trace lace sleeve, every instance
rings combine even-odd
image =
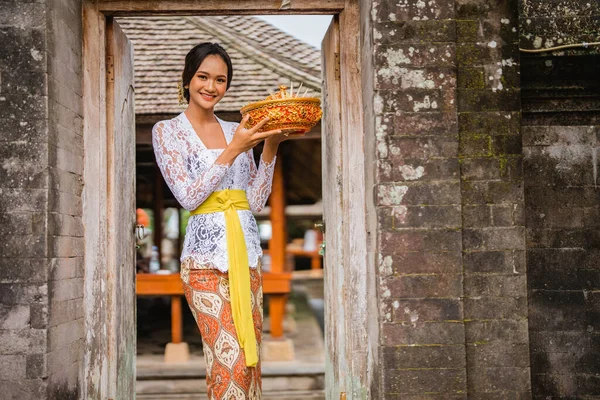
[[[214,163],[205,171],[199,171],[198,177],[194,180],[187,172],[184,163],[184,154],[180,148],[180,144],[186,141],[180,136],[184,133],[176,130],[171,131],[167,125],[163,122],[159,122],[153,127],[152,134],[152,141],[157,163],[164,179],[173,194],[182,207],[188,210],[194,210],[215,190],[227,172],[230,166]]]
[[[251,211],[256,212],[261,211],[264,207],[271,192],[274,169],[276,161],[276,157],[269,163],[264,162],[262,156],[261,156],[258,170],[253,157],[253,151],[251,150],[247,152],[249,158],[250,170],[250,175],[247,193],[248,200],[250,205]]]

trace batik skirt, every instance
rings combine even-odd
[[[213,268],[200,265],[189,258],[182,263],[181,274],[186,299],[199,328],[202,339],[206,368],[208,400],[261,400],[261,374],[260,349],[262,334],[263,308],[262,277],[260,268],[250,268],[251,292],[251,301],[259,361],[255,367],[247,367],[244,352],[239,343],[234,325],[230,300],[228,274]]]

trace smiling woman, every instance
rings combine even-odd
[[[280,130],[259,132],[266,119],[249,130],[244,127],[247,118],[239,124],[222,121],[214,115],[214,107],[225,95],[233,77],[233,68],[229,55],[219,44],[203,43],[196,46],[187,54],[181,84],[182,96],[188,104],[185,111],[173,119],[158,122],[153,129],[153,145],[157,163],[165,181],[180,204],[190,212],[181,259],[181,275],[186,298],[200,329],[207,368],[207,391],[210,399],[259,399],[261,391],[261,374],[259,356],[262,331],[262,280],[260,259],[262,255],[257,225],[252,213],[260,211],[264,206],[271,191],[272,180],[278,146],[284,138]],[[265,144],[259,167],[255,166],[252,148],[264,139]]]

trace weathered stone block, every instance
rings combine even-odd
[[[465,318],[474,320],[513,319],[526,319],[528,310],[526,297],[515,298],[511,297],[485,297],[481,298],[466,298],[464,301],[464,310]]]
[[[506,171],[503,164],[503,160],[493,157],[487,158],[479,158],[461,159],[461,179],[473,181],[478,180],[493,180],[505,178]]]
[[[4,187],[9,188],[48,188],[48,170],[46,166],[42,164],[29,162],[20,162],[16,157],[13,157],[5,159],[4,166],[0,171],[0,182],[4,182]]]
[[[0,355],[0,377],[2,377],[2,381],[11,380],[23,380],[26,376],[26,356],[21,354],[14,355]]]
[[[410,67],[414,68],[419,67],[439,67],[446,68],[455,66],[455,55],[454,44],[445,44],[430,43],[426,44],[397,44],[393,46],[381,46],[377,47],[375,56],[375,65],[380,66],[390,65]],[[450,76],[455,75],[451,72]]]
[[[545,17],[538,18],[532,17],[520,20],[520,47],[528,49],[533,49],[553,46],[559,43],[567,44],[588,42],[588,43],[597,41],[600,37],[600,33],[596,30],[600,16],[596,15],[590,16],[579,16],[575,17],[571,16],[556,15],[551,18]],[[542,38],[540,42],[535,41],[537,37]]]
[[[523,203],[523,191],[522,182],[516,181],[463,181],[462,188],[462,198],[463,204],[516,204]]]
[[[454,43],[456,38],[455,21],[451,20],[428,20],[426,21],[405,21],[381,23],[374,24],[374,38],[378,41],[380,45],[386,45],[400,43],[408,44],[443,43]]]
[[[586,303],[583,291],[560,291],[530,290],[529,313],[529,318],[531,326],[538,330],[549,330],[553,331],[566,330],[576,330],[585,331],[590,323],[585,306]]]
[[[523,225],[523,210],[522,206],[517,204],[510,205],[467,205],[463,206],[463,227],[468,228],[503,227]]]
[[[48,308],[47,304],[43,303],[37,303],[30,306],[31,310],[31,327],[37,329],[44,329],[48,327]]]
[[[477,275],[469,274],[464,276],[464,286],[465,296],[474,298],[482,296],[503,297],[527,297],[527,277],[524,275],[516,275],[478,274]]]
[[[424,183],[418,182],[406,182],[405,184],[408,189],[403,199],[403,204],[410,205],[443,205],[460,204],[460,185],[458,181],[448,181],[446,182]]]
[[[455,138],[447,137],[419,137],[415,138],[399,137],[389,137],[389,143],[390,161],[397,165],[399,161],[406,159],[424,159],[426,160],[434,158],[455,158],[458,154],[458,143]]]
[[[41,258],[37,259],[27,258],[0,258],[0,280],[6,284],[16,282],[38,283],[47,281],[47,260]],[[9,285],[7,285],[2,288],[7,289]],[[0,300],[5,297],[0,296]]]
[[[48,234],[58,236],[79,237],[83,237],[84,230],[81,216],[74,216],[61,214],[49,213],[48,216]]]
[[[529,353],[529,346],[525,343],[511,343],[491,342],[489,343],[484,343],[470,344],[466,346],[467,358],[467,364],[470,369],[477,372],[480,368],[491,367],[516,367],[529,368],[530,364]]]
[[[413,323],[418,321],[422,322],[445,321],[457,321],[463,319],[462,303],[458,299],[438,298],[426,298],[428,299],[404,300],[396,300],[390,301],[393,312],[393,322],[409,322]]]
[[[26,361],[26,374],[28,379],[37,378],[47,378],[46,358],[46,354],[33,354],[27,356]]]
[[[404,112],[414,112],[447,111],[453,108],[448,104],[444,104],[443,92],[439,89],[407,89],[400,91],[380,91],[381,100],[376,100],[376,104],[381,104],[381,112],[386,113],[395,113],[398,115]]]
[[[53,300],[53,302],[60,302],[66,300],[79,299],[83,297],[83,280],[80,278],[72,278],[74,279],[69,279],[54,281],[52,281],[50,286],[51,292],[51,297]]]
[[[423,251],[454,251],[462,249],[461,240],[461,233],[456,230],[431,230],[427,231],[406,229],[408,230],[401,232],[385,232],[381,234],[382,244],[381,251],[385,253],[400,252]]]
[[[437,344],[441,345],[464,344],[464,326],[462,322],[431,322],[427,323],[403,324],[382,324],[382,334],[383,344],[387,346],[397,345],[426,345]]]
[[[462,294],[462,275],[440,274],[438,275],[407,275],[396,277],[391,277],[385,280],[383,285],[389,289],[392,298],[433,298],[437,297],[446,298],[459,298]]]
[[[73,344],[80,340],[84,337],[84,324],[83,319],[76,319],[50,328],[48,336],[48,350],[53,351],[60,352],[60,350]],[[58,355],[55,355],[53,360],[49,360],[49,362],[55,360]]]
[[[503,227],[493,228],[472,229],[467,229],[463,230],[463,242],[464,248],[470,250],[492,251],[513,250],[525,249],[525,230],[521,227]]]
[[[389,257],[390,268],[394,274],[427,273],[458,273],[462,271],[461,252],[460,251],[448,252],[429,251],[425,252],[394,252],[393,255],[387,255],[385,258]]]
[[[528,343],[528,323],[525,318],[520,320],[503,320],[475,321],[465,320],[465,327],[466,343],[471,344],[486,342],[498,341],[506,343]]]
[[[373,8],[373,18],[375,22],[400,21],[438,20],[452,19],[454,16],[454,1],[443,0],[441,1],[436,1],[435,6],[428,7],[417,2],[384,2],[376,3]]]
[[[14,118],[0,118],[0,141],[7,142],[17,142],[36,143],[40,152],[47,150],[47,146],[43,142],[47,140],[47,120],[43,119],[35,119],[30,116],[27,120]],[[0,93],[0,107],[6,107],[10,100],[1,94]]]
[[[516,250],[514,251],[494,251],[472,252],[468,251],[464,253],[464,266],[465,272],[472,273],[477,273],[524,274],[526,270],[526,259],[524,250]]]
[[[518,110],[520,107],[520,90],[516,89],[506,89],[494,92],[490,90],[472,89],[458,89],[458,109],[465,112],[477,112],[481,111],[485,112],[492,111],[505,111]]]
[[[78,362],[82,353],[83,345],[83,340],[80,338],[64,347],[52,350],[47,355],[47,363],[48,375],[52,375],[61,371],[61,369]]]
[[[419,160],[406,159],[399,162],[392,162],[389,160],[384,161],[379,165],[380,171],[379,180],[382,184],[389,181],[393,182],[412,181],[418,180],[422,182],[427,181],[457,180],[459,175],[459,164],[457,158],[449,159],[441,159]]]
[[[11,46],[3,46],[0,50],[0,69],[4,70],[8,69],[27,70],[31,71],[40,70],[44,71],[46,69],[45,34],[43,27],[36,29],[24,29],[17,27],[0,27],[0,42],[5,43],[11,43]]]
[[[547,229],[533,230],[529,229],[527,233],[528,247],[537,248],[576,248],[597,249],[600,245],[600,232],[596,229],[570,229],[564,228],[562,229]]]
[[[387,375],[384,379],[384,390],[395,393],[405,393],[420,394],[425,392],[442,393],[459,393],[464,391],[466,386],[466,374],[464,370],[460,369],[452,369],[438,370],[434,369],[432,370],[398,370],[392,375]]]
[[[44,3],[28,2],[13,2],[4,2],[0,3],[0,27],[11,27],[21,29],[29,29],[36,28],[41,29],[45,27],[46,17],[46,8]]]
[[[419,89],[437,89],[454,90],[455,84],[454,71],[452,67],[414,67],[410,65],[406,65],[398,64],[397,60],[390,56],[386,60],[388,61],[380,65],[375,72],[376,82],[375,89],[396,89],[400,88],[404,90]]]
[[[386,206],[389,205],[439,205],[458,204],[460,197],[460,186],[458,182],[438,182],[432,183],[410,182],[404,182],[403,184],[389,185],[379,185],[377,190],[378,198],[378,205]]]
[[[46,256],[46,247],[45,238],[41,235],[14,235],[12,236],[6,236],[4,240],[0,244],[0,258],[20,258],[27,257],[38,258]]]
[[[515,367],[496,367],[494,368],[479,368],[477,374],[473,374],[469,376],[468,387],[469,392],[496,392],[500,391],[521,392],[529,392],[530,382],[530,377],[529,368]]]
[[[379,208],[377,212],[381,229],[388,230],[401,229],[409,227],[432,228],[459,228],[461,225],[461,212],[459,204],[454,206],[409,206],[389,207]]]
[[[395,126],[394,135],[399,136],[444,135],[457,136],[458,127],[456,114],[452,113],[443,113],[436,110],[431,112],[405,112],[395,116],[394,122]]]
[[[381,356],[383,361],[383,366],[385,370],[392,370],[414,368],[424,369],[427,368],[459,368],[464,365],[465,355],[465,347],[462,345],[452,345],[450,346],[412,346],[390,347],[383,347]]]
[[[43,115],[47,109],[47,97],[43,96],[27,95],[20,95],[9,93],[2,93],[1,96],[4,100],[1,102],[8,102],[12,107],[0,107],[0,120],[11,119],[19,121],[19,125],[28,124],[32,115]],[[37,134],[41,137],[40,133]]]
[[[38,329],[22,328],[24,329],[10,330],[5,330],[1,336],[0,334],[0,354],[5,355],[14,355],[37,354],[43,353],[45,351],[46,341],[46,329]]]
[[[31,213],[22,213],[16,214],[8,213],[6,214],[0,214],[0,234],[4,236],[5,235],[31,235],[33,232],[33,219]]]
[[[462,112],[458,113],[459,131],[462,137],[465,132],[468,136],[477,135],[490,135],[494,136],[507,135],[515,135],[520,136],[520,113],[515,111],[488,111],[486,112]]]
[[[27,304],[44,302],[47,294],[47,285],[44,281],[39,283],[0,283],[0,304],[12,305],[21,304]]]
[[[457,88],[466,89],[484,89],[488,86],[485,80],[486,73],[483,67],[467,67],[463,66],[458,68],[457,77]]]
[[[50,279],[54,281],[71,279],[74,278],[79,278],[83,277],[84,269],[84,261],[83,257],[76,257],[74,258],[55,258],[51,260],[50,267]]]
[[[47,382],[39,378],[34,379],[29,379],[11,380],[3,381],[2,393],[4,397],[3,398],[7,400],[39,400],[45,398],[46,392]]]
[[[50,306],[49,319],[49,326],[54,326],[67,323],[73,320],[78,320],[83,318],[83,303],[80,297],[76,299],[61,301],[53,301]]]
[[[15,330],[29,327],[30,319],[30,307],[26,305],[4,305],[0,304],[0,330]]]

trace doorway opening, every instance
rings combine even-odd
[[[366,323],[367,308],[365,279],[360,279],[374,264],[367,247],[370,242],[367,225],[370,220],[365,171],[366,160],[363,98],[356,93],[364,93],[360,64],[360,25],[358,4],[351,1],[332,1],[325,4],[305,2],[296,6],[284,1],[281,6],[284,10],[271,3],[247,2],[241,10],[239,2],[220,2],[208,3],[155,1],[151,2],[84,1],[84,132],[86,155],[85,224],[99,228],[86,231],[86,285],[99,276],[104,280],[106,290],[85,292],[91,302],[101,307],[86,311],[86,325],[103,318],[107,321],[108,329],[105,337],[88,337],[86,345],[97,350],[101,357],[87,357],[84,361],[86,385],[107,397],[132,398],[136,388],[129,372],[135,371],[135,319],[136,279],[134,266],[135,186],[135,114],[133,110],[133,61],[130,41],[118,24],[118,18],[140,16],[193,15],[199,17],[215,15],[312,14],[332,14],[334,18],[325,39],[322,51],[323,82],[322,101],[325,110],[322,139],[323,205],[327,242],[325,257],[325,304],[326,310],[325,333],[327,366],[326,377],[328,395],[339,396],[348,382],[357,383],[348,369],[357,368],[368,373],[356,373],[360,385],[368,388],[370,380],[369,364],[374,358],[357,363],[338,354],[350,344],[362,342],[362,332],[370,330]],[[281,271],[275,279],[264,281],[264,292],[271,290],[277,295],[289,293],[289,279],[284,279],[286,272]],[[350,313],[340,311],[348,307],[348,297],[340,288],[352,289],[350,293],[359,298]],[[276,254],[270,254],[272,265],[285,266],[285,243],[283,243],[282,260],[276,260]],[[100,381],[94,379],[93,372],[107,368],[106,378]],[[284,307],[285,301],[276,301],[269,308]]]

